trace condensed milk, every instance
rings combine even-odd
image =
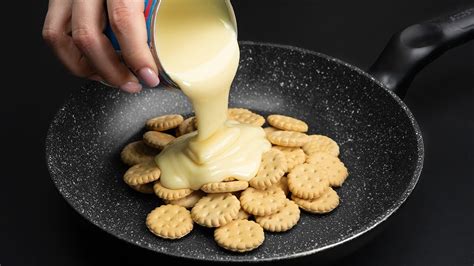
[[[240,54],[237,38],[235,17],[229,0],[161,0],[155,20],[154,42],[156,55],[159,59],[162,68],[191,101],[196,115],[198,131],[180,137],[168,145],[155,159],[161,171],[161,185],[171,189],[191,188],[196,190],[206,183],[219,182],[228,177],[233,177],[239,180],[249,180],[255,176],[260,165],[262,154],[271,148],[271,144],[266,140],[265,133],[261,127],[243,124],[227,119],[228,101],[230,88],[238,67]]]

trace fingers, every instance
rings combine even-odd
[[[51,47],[63,65],[65,65],[67,69],[75,75],[81,77],[89,77],[93,75],[95,71],[93,69],[85,59],[79,50],[75,45],[70,35],[68,34],[70,21],[72,10],[72,0],[50,0],[48,12],[46,16],[42,33],[44,39]]]
[[[103,33],[104,17],[104,0],[74,0],[72,6],[72,38],[74,43],[92,66],[100,77],[104,78],[106,82],[128,92],[136,92],[140,91],[142,87],[132,72],[123,64],[120,61],[110,42]],[[65,0],[56,0],[60,2]]]
[[[147,32],[146,23],[143,11],[144,9],[144,0],[107,0],[107,6],[110,23],[120,45],[123,58],[127,64],[138,76],[145,84],[151,87],[156,87],[159,83],[159,79],[157,73],[157,68],[153,57],[147,42]]]

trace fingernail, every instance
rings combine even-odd
[[[88,79],[96,81],[103,81],[103,79],[101,78],[102,77],[96,74],[93,75],[88,77]]]
[[[141,69],[137,73],[142,82],[143,81],[147,86],[152,87],[156,87],[159,83],[160,81],[158,75],[150,68],[146,67]]]
[[[126,92],[131,93],[136,93],[141,91],[142,87],[142,85],[136,82],[128,82],[120,86],[120,89]]]

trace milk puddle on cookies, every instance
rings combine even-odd
[[[271,145],[265,137],[265,133],[261,127],[238,123],[227,119],[228,102],[230,87],[238,68],[240,51],[237,40],[237,34],[232,10],[229,1],[219,0],[162,0],[156,17],[155,48],[163,68],[170,77],[188,97],[192,103],[196,115],[198,131],[179,137],[171,143],[157,156],[155,161],[161,170],[160,182],[165,187],[171,189],[200,189],[204,184],[221,181],[228,177],[248,181],[255,176],[259,168],[262,154],[270,149]]]

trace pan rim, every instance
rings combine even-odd
[[[376,228],[394,214],[406,201],[418,183],[423,167],[425,151],[421,130],[412,113],[406,105],[395,93],[391,91],[382,83],[366,72],[359,68],[344,61],[328,55],[310,50],[290,45],[279,44],[263,42],[245,41],[239,41],[239,45],[274,47],[281,48],[317,56],[347,67],[368,78],[374,82],[395,99],[395,100],[404,111],[411,123],[416,135],[417,143],[417,162],[411,178],[410,182],[404,192],[392,206],[366,226],[349,235],[344,239],[338,242],[318,248],[292,254],[276,257],[260,258],[256,260],[251,257],[238,257],[224,258],[214,257],[211,261],[210,259],[193,257],[183,254],[172,254],[158,251],[146,245],[141,245],[115,233],[99,224],[90,217],[86,216],[86,212],[80,212],[78,206],[76,206],[71,197],[67,197],[62,191],[58,182],[54,164],[50,159],[53,151],[53,127],[57,124],[57,120],[60,113],[66,105],[68,97],[63,102],[51,121],[47,132],[45,150],[45,158],[50,176],[58,192],[77,213],[92,224],[111,235],[130,244],[152,251],[152,252],[182,259],[195,261],[232,262],[248,262],[252,263],[273,261],[288,260],[307,256],[331,249],[349,242]]]

